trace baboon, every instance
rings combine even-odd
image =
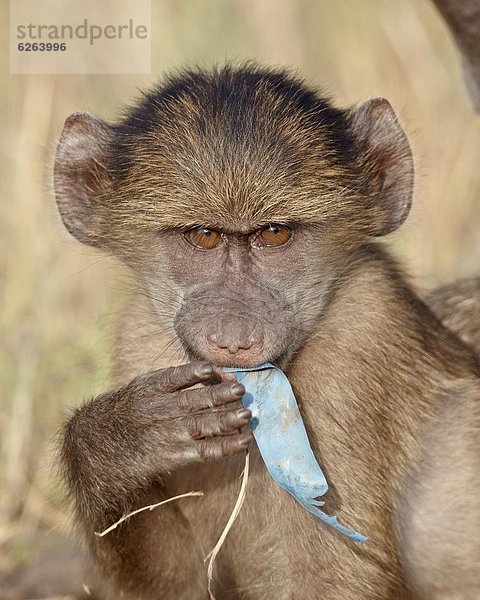
[[[218,557],[215,578],[215,598],[360,600],[408,598],[466,600],[480,597],[480,367],[477,354],[440,321],[412,289],[402,271],[376,239],[395,230],[408,218],[413,188],[413,161],[408,141],[388,101],[376,98],[354,109],[340,109],[292,74],[249,65],[180,72],[142,97],[113,125],[83,113],[67,118],[55,159],[55,193],[63,223],[77,239],[114,255],[127,267],[136,289],[119,325],[114,387],[78,408],[65,426],[60,456],[79,524],[90,547],[92,569],[87,584],[105,599],[205,599],[207,595],[204,559],[215,544],[235,503],[247,447],[252,459],[246,501]],[[244,387],[222,374],[221,367],[257,365],[268,360],[284,370],[292,384],[314,451],[330,483],[325,510],[370,538],[360,547],[318,521],[269,478],[248,429],[249,412],[240,405]],[[131,518],[103,539],[94,535],[130,510],[192,490],[203,490],[203,498],[185,498]]]

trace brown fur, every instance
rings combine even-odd
[[[387,102],[377,99],[356,110],[340,111],[286,75],[258,70],[229,68],[212,74],[187,74],[146,97],[118,126],[107,126],[82,115],[71,118],[60,143],[56,171],[58,203],[66,226],[80,239],[114,252],[132,271],[137,291],[120,324],[117,349],[116,387],[78,409],[64,430],[63,463],[80,524],[90,544],[99,588],[107,599],[207,598],[204,558],[216,542],[235,502],[243,460],[242,453],[211,462],[186,460],[175,427],[185,419],[164,420],[170,401],[155,371],[193,358],[227,364],[273,361],[285,368],[295,392],[314,449],[331,485],[325,508],[371,539],[361,547],[330,530],[303,509],[268,476],[255,445],[251,445],[252,471],[245,504],[218,558],[216,597],[258,600],[321,598],[325,600],[469,599],[480,593],[480,580],[476,566],[480,535],[479,472],[476,452],[480,436],[477,356],[419,300],[392,259],[371,238],[397,228],[408,215],[413,170],[407,141]],[[186,491],[202,489],[205,497],[186,499],[136,517],[103,539],[92,535],[127,510]],[[296,233],[291,244],[278,250],[252,251],[249,240],[265,222],[286,221]],[[192,249],[173,226],[210,225],[222,230],[222,245],[208,253]],[[219,332],[224,321],[240,340],[246,328],[261,334],[258,343],[233,355],[207,342],[209,332]],[[437,499],[460,506],[460,519]],[[449,572],[444,567],[452,556],[460,563]]]
[[[427,302],[445,325],[460,336],[463,341],[480,353],[480,278],[471,278],[462,280],[435,290],[428,298]]]

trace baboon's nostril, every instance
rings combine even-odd
[[[223,335],[217,335],[216,333],[212,333],[207,336],[207,339],[211,346],[216,346],[223,350],[227,350],[231,354],[235,354],[240,350],[249,350],[254,345],[259,343],[260,339],[258,335],[241,336],[233,332],[229,332]]]

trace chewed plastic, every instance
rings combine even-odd
[[[244,385],[246,392],[242,399],[242,404],[252,412],[251,427],[261,455],[270,474],[277,483],[291,494],[308,511],[339,532],[358,543],[364,543],[368,538],[340,524],[335,516],[329,516],[318,508],[325,503],[318,499],[328,491],[328,483],[312,451],[305,427],[299,411],[298,405],[287,377],[282,371],[269,363],[265,363],[256,367],[242,368],[225,368],[224,371],[235,373],[238,381]]]

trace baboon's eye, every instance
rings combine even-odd
[[[293,233],[291,228],[285,225],[275,224],[271,224],[256,233],[252,241],[253,245],[257,247],[274,247],[283,245],[291,239]]]
[[[212,249],[216,247],[220,241],[221,237],[220,233],[214,230],[207,228],[201,227],[199,228],[191,229],[184,234],[185,238],[189,243],[195,247],[206,250]]]

